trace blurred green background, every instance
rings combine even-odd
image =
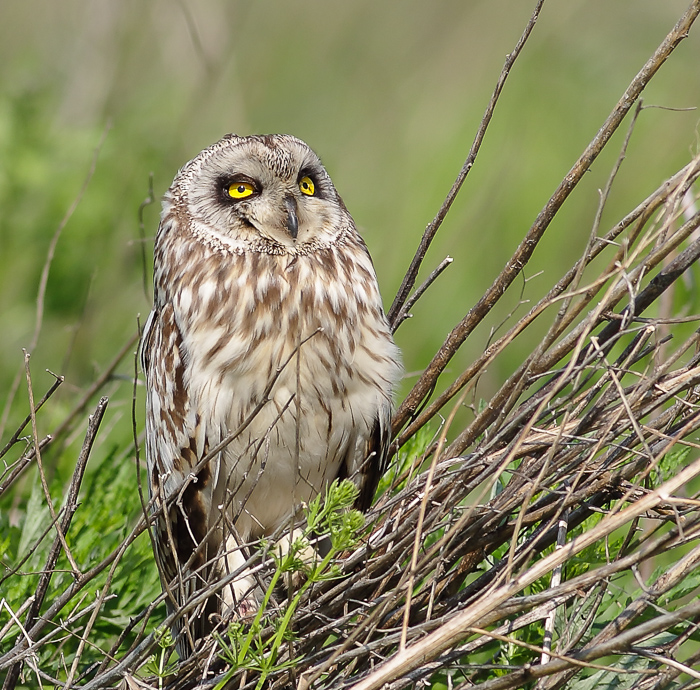
[[[225,133],[288,132],[305,139],[321,156],[371,249],[388,308],[421,235],[462,165],[507,53],[513,48],[535,4],[521,0],[398,2],[344,1],[179,2],[3,0],[0,4],[0,381],[2,407],[34,332],[37,288],[51,238],[81,189],[105,127],[109,127],[93,176],[59,240],[49,276],[43,325],[32,359],[35,389],[42,392],[52,381],[45,368],[67,377],[58,400],[66,400],[92,382],[150,309],[143,287],[138,208],[148,193],[150,172],[159,199],[179,166]],[[548,198],[635,75],[685,9],[687,0],[549,0],[526,49],[514,68],[477,162],[428,256],[423,275],[449,253],[456,261],[398,333],[409,376],[424,367],[447,333],[493,280]],[[698,111],[644,110],[603,221],[603,231],[685,163],[698,143]],[[562,275],[584,247],[602,187],[622,143],[621,131],[558,216],[526,272],[545,272],[526,285],[524,299],[536,300]],[[645,93],[647,104],[689,109],[700,105],[700,27],[695,27]],[[452,366],[453,373],[482,351],[490,332],[520,300],[519,282],[482,328],[471,337]],[[524,350],[514,350],[490,369],[479,385],[482,398],[512,370]],[[133,363],[128,357],[119,370],[124,378],[107,415],[128,406]],[[144,211],[148,267],[160,207],[156,202]],[[7,423],[26,414],[26,389],[21,385]],[[537,329],[521,340],[523,349],[537,340]]]

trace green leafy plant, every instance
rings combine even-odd
[[[158,689],[162,690],[167,677],[173,674],[176,669],[176,664],[170,661],[172,655],[174,651],[174,641],[171,632],[166,627],[161,627],[156,631],[157,643],[159,648],[159,652],[150,656],[142,669],[145,674],[153,675],[158,678]]]
[[[340,553],[355,546],[364,523],[363,515],[352,508],[358,493],[354,484],[348,480],[331,483],[323,494],[318,495],[304,508],[305,526],[294,537],[285,552],[276,552],[275,547],[265,544],[262,548],[274,558],[275,569],[254,620],[250,623],[235,621],[229,625],[225,638],[220,635],[215,636],[220,647],[220,656],[231,666],[216,686],[216,690],[222,690],[237,671],[244,669],[253,670],[260,674],[256,688],[262,688],[271,671],[278,671],[293,665],[293,659],[279,662],[278,653],[283,643],[293,638],[292,622],[300,601],[308,589],[316,584],[337,578],[340,573],[333,561]],[[269,607],[271,598],[277,585],[297,574],[303,574],[304,580],[296,592],[290,592],[290,598],[272,617]],[[330,550],[320,559],[311,546],[311,539],[318,539],[319,534],[330,541]],[[268,633],[270,623],[273,628],[272,634]]]

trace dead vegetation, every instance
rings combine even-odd
[[[700,579],[700,520],[698,430],[700,423],[699,315],[685,314],[681,300],[672,298],[685,280],[695,292],[693,267],[700,254],[700,214],[697,207],[700,156],[696,156],[610,228],[602,227],[603,209],[643,108],[641,92],[688,32],[700,11],[700,0],[694,2],[636,76],[594,138],[542,210],[504,270],[448,336],[396,412],[393,468],[356,547],[339,559],[342,577],[315,581],[302,594],[278,652],[264,676],[265,687],[396,689],[407,687],[485,688],[700,688]],[[74,475],[63,502],[37,539],[52,542],[33,597],[3,620],[0,666],[6,690],[22,686],[164,688],[260,687],[260,660],[236,670],[222,658],[221,640],[211,639],[188,662],[172,667],[149,618],[162,597],[136,613],[109,648],[100,648],[101,662],[87,666],[80,659],[92,646],[91,633],[109,596],[113,574],[147,524],[144,516],[106,558],[82,571],[70,556],[71,525],[86,466],[107,402],[103,398],[92,413]],[[548,293],[462,372],[444,373],[454,354],[519,276],[557,212],[624,120],[627,131],[617,162],[604,189],[584,253]],[[448,265],[446,261],[415,291],[416,278],[431,242],[473,164],[507,76],[537,21],[540,1],[518,45],[509,56],[463,169],[423,240],[389,313],[397,329],[413,304]],[[35,414],[54,392],[32,402],[26,422],[4,445],[0,493],[8,492],[29,465],[40,464],[43,449],[57,442],[109,377],[109,371],[52,436],[38,437]],[[544,338],[494,394],[476,408],[470,421],[457,428],[453,421],[488,366],[526,330],[547,322]],[[73,653],[51,673],[36,664],[41,652],[66,634],[79,642]],[[49,601],[45,597],[59,557],[73,570],[63,589]],[[263,646],[278,631],[276,615],[264,620],[258,638]],[[143,671],[144,661],[151,655],[163,661],[156,675]],[[28,445],[12,457],[26,428],[32,431]],[[268,558],[260,575],[269,578],[276,565]],[[133,338],[115,359],[115,366],[134,346]],[[5,571],[0,583],[10,583],[16,572]],[[207,593],[198,593],[189,608],[197,607]],[[44,501],[53,506],[45,480]]]

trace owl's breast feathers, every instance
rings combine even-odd
[[[186,237],[170,235],[156,250],[156,301],[147,348],[156,354],[147,364],[152,425],[149,435],[149,457],[158,477],[167,476],[165,495],[171,494],[208,450],[238,429],[243,429],[214,461],[210,477],[198,479],[197,509],[205,513],[233,494],[233,516],[242,534],[269,533],[288,517],[292,506],[308,500],[334,477],[351,477],[360,489],[359,508],[368,508],[382,468],[389,437],[392,391],[400,371],[399,357],[384,316],[373,267],[360,237],[347,232],[337,244],[301,253],[226,252]],[[191,534],[191,543],[203,535]]]

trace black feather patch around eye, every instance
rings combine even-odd
[[[261,190],[260,182],[249,176],[242,174],[220,176],[217,180],[216,185],[219,198],[226,203],[236,203],[244,199],[259,195]]]
[[[297,179],[297,184],[300,185],[303,179],[308,178],[312,181],[314,189],[312,196],[319,198],[327,198],[327,192],[325,178],[316,167],[310,166],[306,166],[300,170]]]

